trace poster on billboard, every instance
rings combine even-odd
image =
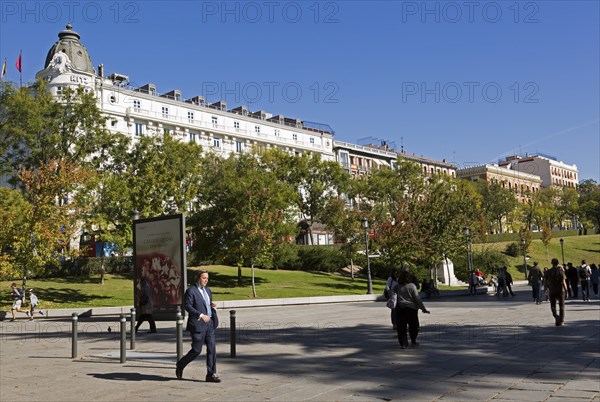
[[[177,306],[183,306],[183,297],[187,281],[185,247],[185,219],[182,214],[135,220],[133,230],[134,249],[133,256],[135,266],[134,273],[134,298],[136,309],[151,312],[156,320],[175,319]],[[140,298],[142,294],[151,293],[151,297]],[[147,290],[142,293],[142,287]]]

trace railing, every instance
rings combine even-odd
[[[129,107],[125,110],[127,115],[138,115],[147,118],[172,124],[174,123],[181,123],[182,125],[191,126],[196,129],[201,128],[207,129],[213,131],[217,131],[218,134],[227,135],[239,134],[249,139],[256,139],[257,137],[273,144],[290,144],[306,148],[310,148],[318,150],[325,148],[319,144],[311,144],[307,142],[264,133],[258,133],[254,131],[240,128],[234,128],[230,126],[197,120],[193,120],[194,124],[190,124],[188,116],[182,117],[171,115],[166,116],[161,112],[157,112],[133,107]]]
[[[344,147],[352,149],[357,150],[363,151],[395,158],[398,156],[396,152],[390,151],[380,150],[380,149],[363,146],[335,140],[333,144],[339,147]]]

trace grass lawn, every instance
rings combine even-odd
[[[577,236],[563,237],[564,259],[565,263],[571,262],[575,265],[581,265],[581,260],[585,259],[588,265],[593,263],[600,265],[600,235]],[[538,261],[540,268],[551,267],[550,260],[556,257],[562,265],[562,258],[560,240],[559,236],[551,239],[548,248],[548,257],[546,254],[546,248],[541,240],[533,240],[529,248],[527,255],[528,256],[527,263],[528,267],[533,266],[533,261]],[[523,255],[516,257],[509,257],[508,267],[513,277],[513,280],[524,280]],[[474,249],[478,250],[484,247],[492,247],[503,252],[510,242],[498,242],[500,243],[482,244],[474,245]]]
[[[34,288],[40,301],[40,308],[100,307],[133,305],[133,281],[128,277],[113,275],[105,275],[105,285],[100,285],[99,275],[88,278],[73,277],[63,278],[32,279],[27,281],[27,288]],[[255,269],[255,281],[258,298],[272,298],[366,294],[367,278],[357,277],[353,280],[349,277],[336,274],[293,271]],[[209,285],[217,301],[230,300],[252,299],[251,276],[251,268],[243,268],[243,283],[241,287],[237,287],[237,268],[226,266],[209,266],[201,268],[209,270],[210,276]],[[1,281],[0,288],[5,295],[0,303],[0,310],[10,310],[12,302],[10,287],[11,281]],[[385,286],[385,280],[373,279],[373,293],[382,294]],[[189,268],[188,273],[188,282],[193,280],[194,271],[200,268]],[[20,281],[15,281],[20,288]]]
[[[35,289],[42,308],[99,307],[133,305],[133,284],[129,276],[105,275],[105,285],[100,285],[98,275],[89,278],[77,277],[37,279],[28,280],[27,287]],[[366,277],[357,277],[353,280],[349,277],[336,274],[313,272],[255,269],[255,281],[258,299],[274,298],[365,294],[367,287]],[[251,278],[251,268],[243,268],[243,286],[237,287],[237,268],[225,266],[202,267],[210,272],[210,285],[216,300],[233,300],[252,299]],[[600,235],[564,237],[564,247],[565,261],[579,264],[583,258],[589,263],[600,264]],[[532,265],[534,260],[538,261],[542,268],[550,266],[543,243],[539,240],[533,240],[529,250],[528,266]],[[0,294],[4,295],[0,302],[0,310],[9,310],[12,303],[10,287],[11,281],[0,281]],[[523,256],[518,257],[509,257],[509,269],[513,275],[513,280],[523,280]],[[549,245],[549,258],[562,259],[559,238],[554,238]],[[373,279],[373,292],[382,295],[385,283],[384,279]],[[508,242],[503,242],[486,245],[504,251]],[[188,273],[188,282],[192,280],[194,270],[200,268],[189,268]],[[484,245],[473,245],[477,250]],[[15,282],[21,287],[20,280]],[[448,287],[440,286],[442,290]]]

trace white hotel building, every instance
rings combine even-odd
[[[103,65],[99,65],[96,72],[87,50],[80,41],[80,35],[68,24],[66,29],[58,34],[59,39],[48,52],[44,69],[37,73],[36,78],[47,82],[52,93],[58,96],[67,87],[81,86],[94,93],[98,100],[98,106],[108,118],[108,127],[111,131],[126,134],[133,138],[144,135],[155,135],[168,133],[181,140],[195,142],[225,157],[234,152],[242,152],[253,147],[264,148],[277,148],[293,154],[302,154],[308,152],[317,152],[326,160],[335,160],[333,149],[333,131],[327,126],[271,114],[261,111],[250,112],[246,106],[229,109],[224,101],[209,104],[200,96],[184,99],[179,89],[160,94],[154,84],[147,84],[137,88],[129,88],[127,75],[114,73],[105,78]]]

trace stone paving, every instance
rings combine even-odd
[[[432,314],[420,314],[422,330],[419,336],[420,346],[401,350],[390,324],[389,312],[384,303],[372,301],[244,308],[237,308],[237,358],[230,357],[228,309],[220,310],[222,325],[218,331],[218,370],[223,382],[219,384],[205,383],[205,352],[186,369],[182,382],[175,379],[176,330],[173,322],[158,322],[158,334],[142,333],[148,324],[143,325],[138,335],[135,350],[127,350],[127,363],[119,363],[118,317],[83,317],[79,323],[78,357],[71,360],[70,319],[0,322],[0,401],[73,401],[87,400],[110,401],[136,400],[301,401],[373,401],[384,400],[445,401],[600,401],[600,301],[594,297],[590,302],[567,300],[566,326],[556,328],[547,302],[538,306],[531,302],[529,287],[517,286],[517,296],[505,298],[486,295],[441,298],[425,302]],[[189,336],[185,333],[184,353],[189,349]]]

